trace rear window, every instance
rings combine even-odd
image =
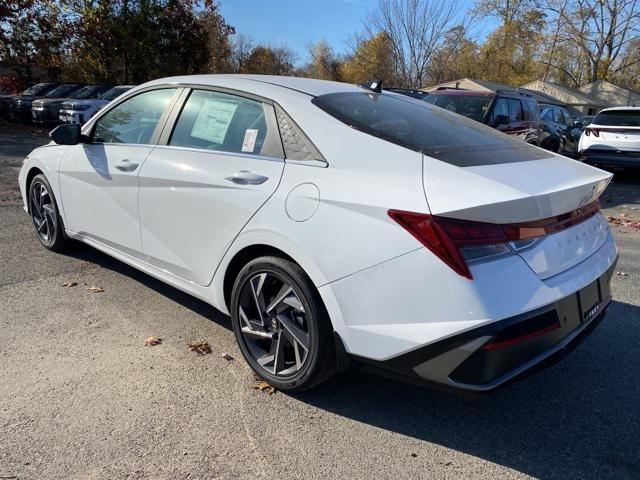
[[[424,101],[480,122],[482,121],[493,97],[487,96],[451,95],[439,94],[427,96]]]
[[[632,126],[636,127],[640,126],[640,110],[610,110],[598,114],[593,121],[593,124],[607,126]]]
[[[458,166],[470,166],[518,162],[548,157],[547,153],[489,127],[463,116],[425,102],[398,95],[350,92],[321,95],[313,99],[313,103],[326,112],[349,126],[374,136]]]

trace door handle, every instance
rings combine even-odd
[[[131,161],[127,159],[124,159],[119,163],[115,165],[115,168],[121,171],[125,172],[129,172],[133,171],[137,168],[139,164]]]
[[[243,170],[236,172],[231,176],[224,179],[237,184],[246,185],[258,185],[262,184],[268,180],[268,177],[246,170]]]

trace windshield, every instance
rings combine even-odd
[[[109,90],[99,97],[100,100],[106,100],[110,101],[116,98],[131,88],[132,87],[116,87]]]
[[[612,126],[629,126],[640,127],[640,110],[611,110],[609,111],[605,111],[598,114],[593,122],[595,125]]]
[[[423,99],[425,101],[480,122],[482,121],[490,104],[492,97],[487,96],[455,95],[436,94],[430,95]]]
[[[350,92],[321,95],[311,100],[315,105],[349,126],[374,136],[458,166],[484,165],[525,161],[548,157],[549,154],[485,125],[422,101],[399,95]]]
[[[44,96],[50,98],[54,98],[65,97],[72,92],[76,90],[81,86],[78,85],[61,85],[52,90]]]
[[[88,99],[97,98],[100,93],[104,92],[107,87],[101,86],[86,86],[76,91],[71,97],[75,99]]]
[[[51,89],[54,85],[46,83],[41,83],[32,86],[23,91],[21,95],[29,95],[36,96],[41,95],[45,93]]]

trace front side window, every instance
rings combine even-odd
[[[176,91],[175,87],[145,92],[130,98],[109,111],[96,122],[94,132],[94,142],[103,143],[149,144],[154,131],[164,111],[170,103]]]
[[[524,119],[530,121],[539,121],[539,110],[537,104],[535,100],[527,99],[523,99],[522,102],[524,113]]]
[[[168,145],[237,153],[249,153],[260,154],[267,138],[268,126],[264,104],[256,100],[220,92],[200,90],[194,90],[189,97],[178,119]]]
[[[498,98],[495,102],[490,120],[493,124],[499,116],[509,117],[509,109],[508,100],[505,98]]]
[[[432,94],[425,97],[423,100],[428,103],[433,104],[477,121],[482,121],[485,115],[491,101],[491,96],[456,95],[436,94]]]
[[[512,122],[518,121],[522,121],[524,119],[521,102],[517,99],[508,99],[509,109],[509,117]]]
[[[422,101],[405,96],[359,92],[343,92],[320,95],[311,101],[319,108],[351,127],[381,139],[430,156],[457,166],[466,166],[508,163],[544,158],[547,154],[542,150],[530,146],[526,143],[473,120]]]

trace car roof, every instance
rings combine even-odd
[[[600,110],[599,114],[600,113],[608,111],[632,110],[640,110],[640,106],[619,106],[617,107],[611,107]]]
[[[429,92],[429,95],[448,95],[471,96],[476,96],[491,97],[495,95],[495,92],[490,92],[474,90],[459,89],[451,88],[446,88],[442,89],[436,90]]]
[[[330,93],[351,92],[362,92],[363,89],[354,85],[339,82],[307,78],[267,75],[223,74],[212,74],[208,75],[195,75],[171,77],[154,80],[143,85],[141,87],[151,86],[155,84],[184,84],[229,87],[235,86],[250,93],[267,96],[266,92],[272,93],[276,90],[280,90],[282,94],[295,92],[310,96],[317,96]]]

